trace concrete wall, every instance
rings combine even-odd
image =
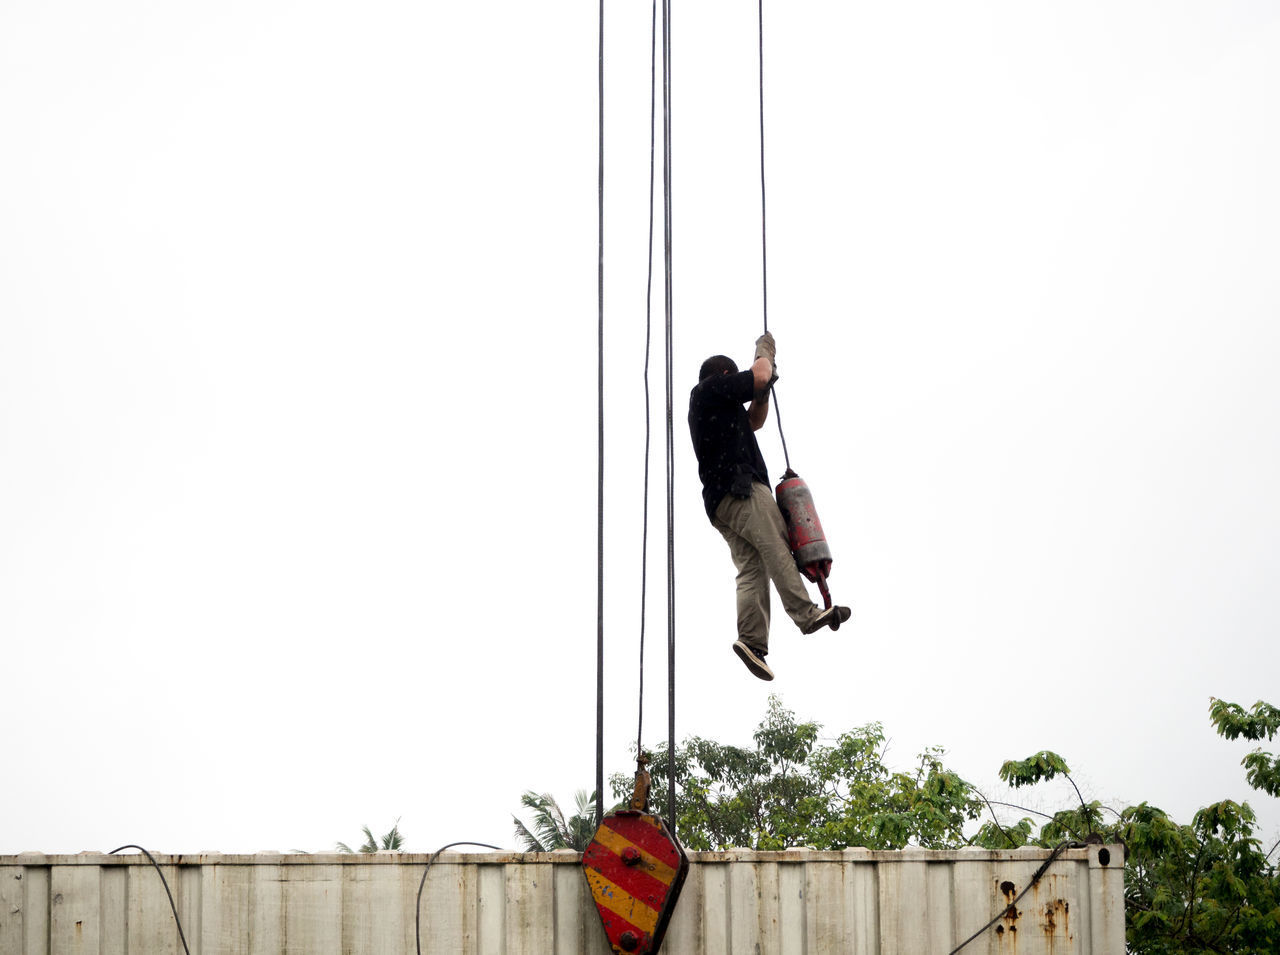
[[[672,955],[944,955],[1008,905],[1050,853],[1032,849],[996,852],[968,849],[943,852],[815,851],[690,853],[690,871],[661,951]],[[192,955],[414,953],[414,905],[428,855],[394,853],[371,855],[156,855],[170,884]],[[428,875],[421,908],[423,952],[454,955],[608,955],[609,949],[575,854],[451,853],[442,854]],[[0,955],[182,954],[168,900],[155,869],[141,855],[25,855],[0,856]],[[1006,916],[963,950],[965,955],[1001,953],[1120,955],[1124,952],[1123,849],[1115,846],[1065,850],[1017,906],[1017,918]]]

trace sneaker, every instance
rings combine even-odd
[[[771,681],[775,678],[773,672],[764,660],[765,653],[753,650],[740,639],[733,644],[733,649],[753,675],[762,680]]]
[[[843,606],[834,606],[820,612],[812,622],[801,631],[806,634],[811,634],[825,627],[829,627],[833,630],[838,630],[839,626],[851,617],[851,609]]]

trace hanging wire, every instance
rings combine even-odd
[[[597,571],[597,688],[596,711],[597,724],[596,743],[596,823],[598,828],[603,819],[604,639],[604,389],[604,0],[599,2],[598,78],[598,482]]]
[[[110,851],[107,855],[114,855],[126,849],[136,849],[144,854],[159,875],[171,907],[180,941],[186,955],[190,955],[190,950],[186,940],[173,896],[167,881],[161,868],[152,854],[142,846],[134,844],[126,844]]]
[[[763,0],[758,0],[759,114],[761,213],[762,293],[763,329],[768,333],[767,234],[767,217],[765,160],[764,61],[764,39]],[[787,472],[791,471],[788,451],[782,425],[775,387],[770,386],[770,391],[774,406],[774,413],[782,446]]]
[[[1054,848],[1048,859],[1037,869],[1030,880],[1010,903],[991,918],[989,922],[950,951],[947,955],[955,955],[986,932],[990,928],[1003,918],[1010,915],[1016,916],[1016,905],[1027,892],[1036,885],[1044,874],[1063,851],[1069,848],[1080,848],[1083,844],[1065,841]]]
[[[421,943],[421,899],[428,875],[431,867],[445,850],[458,846],[471,846],[503,851],[500,847],[485,843],[465,841],[457,841],[444,845],[431,856],[426,865],[417,892],[415,908],[415,941],[417,955],[421,955],[422,950]]]
[[[671,124],[671,77],[670,0],[663,0],[663,107],[664,153],[663,157],[665,301],[666,349],[665,353],[666,397],[667,538],[668,648],[668,813],[673,829],[677,818],[675,796],[675,582],[674,555],[674,488],[673,341],[672,241]]]

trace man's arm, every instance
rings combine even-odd
[[[766,355],[756,358],[750,370],[753,376],[754,391],[758,394],[762,390],[767,390],[769,384],[773,377],[774,370],[772,361]]]
[[[766,422],[768,414],[768,401],[770,389],[770,382],[773,376],[773,364],[767,357],[761,356],[755,360],[751,369],[753,377],[754,393],[752,402],[748,409],[748,420],[754,432],[760,430]]]

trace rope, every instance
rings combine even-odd
[[[598,565],[597,580],[597,631],[596,770],[596,826],[601,825],[603,818],[603,785],[604,665],[604,194],[604,0],[599,2],[598,81],[598,515],[597,538]]]
[[[180,940],[185,952],[190,955],[190,950],[185,937],[172,894],[162,869],[148,850],[139,845],[129,844],[111,850],[108,854],[113,855],[125,849],[137,849],[145,855],[159,875],[171,906]]]
[[[667,543],[668,643],[668,812],[673,829],[676,821],[675,782],[675,580],[674,557],[674,484],[673,343],[671,152],[671,75],[670,0],[663,0],[663,45],[664,207],[664,262],[665,268],[666,394]]]
[[[768,332],[767,236],[767,222],[764,100],[764,37],[763,0],[758,0],[758,38],[760,160],[762,285],[763,332]],[[770,386],[770,392],[774,405],[774,414],[777,425],[787,471],[791,471],[789,456],[776,395],[776,388]]]

